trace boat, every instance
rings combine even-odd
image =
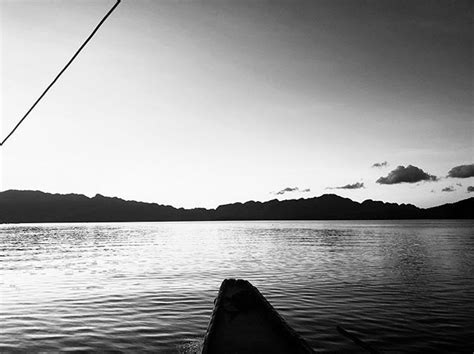
[[[243,354],[248,353],[297,354],[315,353],[302,337],[291,328],[266,299],[250,282],[242,279],[225,279],[221,285],[217,297],[214,302],[214,308],[203,343],[202,354]]]

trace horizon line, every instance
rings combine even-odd
[[[237,201],[217,205],[215,208],[197,207],[191,207],[187,208],[183,207],[178,207],[168,204],[160,204],[157,202],[149,202],[137,200],[127,199],[115,196],[107,196],[97,192],[92,198],[84,194],[71,192],[72,193],[59,193],[47,192],[40,190],[16,189],[9,189],[7,190],[0,190],[0,194],[7,192],[37,192],[45,194],[65,196],[70,195],[82,196],[92,200],[98,196],[111,199],[118,199],[127,202],[134,202],[148,204],[155,204],[160,206],[171,207],[177,209],[193,210],[194,209],[215,210],[222,206],[237,204],[244,204],[252,202],[255,203],[267,203],[275,200],[279,202],[290,201],[306,200],[320,198],[324,196],[335,196],[342,199],[346,199],[359,204],[369,201],[376,202],[381,202],[385,204],[410,205],[423,210],[438,207],[438,206],[454,204],[461,201],[474,198],[474,196],[467,197],[454,202],[438,204],[433,206],[424,208],[410,203],[401,203],[382,201],[384,200],[364,199],[361,203],[350,198],[341,196],[333,193],[327,193],[316,196],[306,198],[304,197],[288,199],[281,199],[275,198],[264,201],[255,200],[251,199],[244,202]]]

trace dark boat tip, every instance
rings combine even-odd
[[[226,278],[222,282],[217,297],[214,302],[214,308],[204,340],[202,353],[221,353],[225,352],[254,353],[256,348],[251,345],[258,345],[261,353],[272,353],[276,352],[283,353],[315,353],[312,349],[284,320],[255,286],[245,279]],[[255,331],[248,329],[254,327]],[[260,332],[261,336],[256,334]]]

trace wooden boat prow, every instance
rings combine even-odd
[[[257,289],[246,280],[226,279],[222,282],[203,344],[203,354],[226,353],[283,353],[290,353],[294,354],[303,353],[314,353],[310,346],[289,326]]]

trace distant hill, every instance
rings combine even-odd
[[[237,203],[222,205],[214,209],[207,209],[201,208],[191,209],[175,208],[171,206],[125,200],[117,198],[105,197],[98,194],[92,198],[77,194],[53,194],[36,191],[27,191],[9,190],[0,193],[0,223],[63,222],[136,221],[165,221],[230,220],[284,220],[387,219],[474,219],[474,197],[451,204],[447,204],[427,209],[422,209],[410,204],[385,203],[380,201],[367,200],[360,203],[332,194],[306,199],[259,202],[251,201],[244,203]]]

